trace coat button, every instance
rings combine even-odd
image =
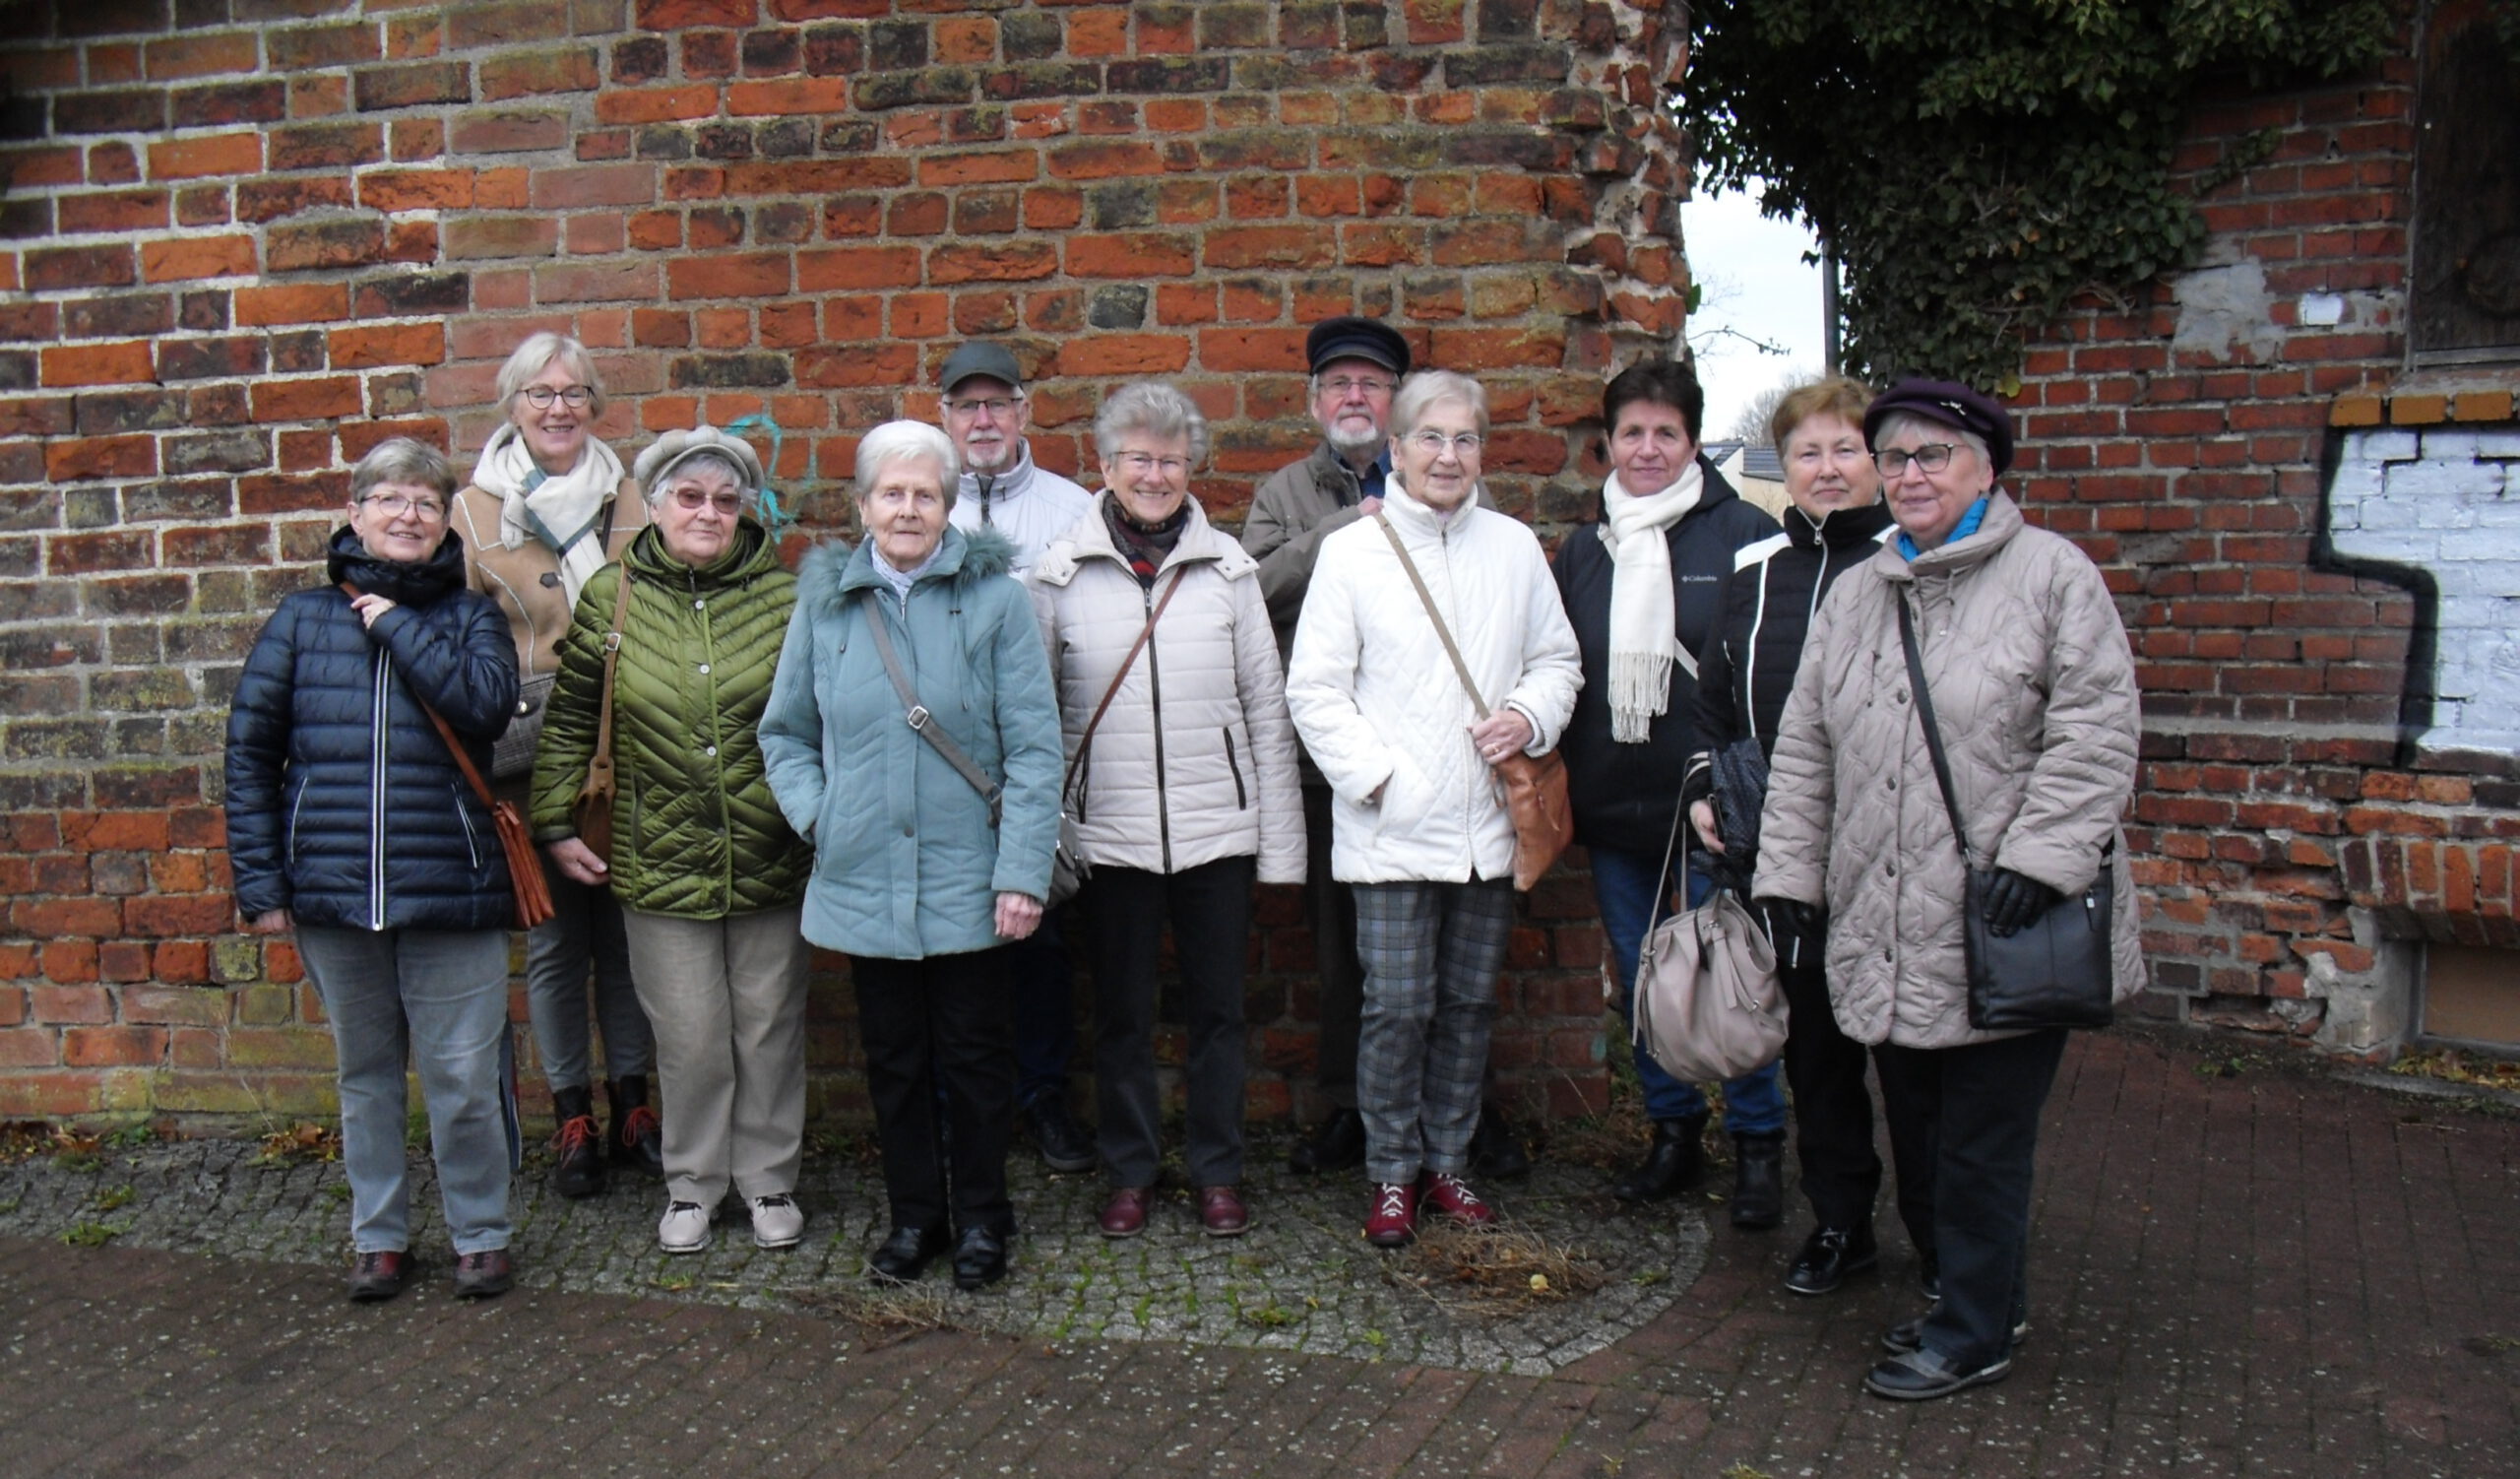
[[[700,599],[696,599],[693,604],[694,611],[705,610],[705,600]]]
[[[1887,864],[1885,871],[1888,876],[1895,877],[1898,870],[1895,863]]]
[[[555,571],[545,571],[539,577],[539,584],[546,589],[556,588],[560,586],[562,582],[559,573]]]
[[[709,675],[712,670],[710,664],[704,663],[699,666],[697,671],[701,675]]]
[[[713,757],[717,754],[717,747],[714,745],[710,745],[705,748],[704,753],[706,756]]]

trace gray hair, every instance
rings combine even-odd
[[[1982,463],[1991,469],[1992,459],[1987,443],[1977,433],[1942,421],[1906,412],[1895,412],[1885,417],[1866,444],[1875,448],[1902,434],[1912,432],[1929,439],[1948,439],[1957,445],[1965,445],[1975,453]]]
[[[1141,381],[1124,386],[1106,398],[1098,413],[1093,429],[1099,458],[1106,463],[1116,455],[1119,438],[1133,432],[1164,438],[1183,438],[1188,444],[1188,457],[1194,466],[1204,461],[1210,449],[1209,423],[1194,402],[1175,386],[1164,381]]]
[[[396,436],[379,442],[359,460],[351,472],[350,498],[354,503],[376,487],[390,482],[433,488],[442,498],[451,500],[457,489],[457,480],[449,460],[433,447],[408,437]]]
[[[946,511],[950,512],[959,491],[960,460],[952,441],[940,428],[926,422],[899,419],[882,423],[868,432],[858,443],[854,466],[855,499],[862,504],[872,490],[886,463],[905,460],[927,460],[935,467]]]
[[[1465,406],[1473,412],[1479,432],[1483,436],[1490,428],[1487,395],[1482,386],[1470,376],[1447,370],[1427,369],[1415,372],[1403,381],[1393,401],[1389,435],[1396,441],[1416,430],[1419,421],[1436,404],[1453,403]]]
[[[600,416],[606,406],[606,396],[602,381],[585,346],[574,338],[551,331],[539,331],[525,339],[502,365],[494,382],[500,405],[505,407],[554,360],[564,361],[571,374],[590,391],[589,417]]]
[[[652,509],[660,507],[675,485],[702,468],[714,468],[723,473],[738,489],[743,509],[750,511],[758,505],[759,491],[750,475],[732,456],[715,449],[704,448],[686,452],[672,461],[662,475],[641,485],[640,490],[647,506]]]

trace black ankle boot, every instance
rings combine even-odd
[[[1613,1195],[1627,1201],[1653,1201],[1665,1199],[1699,1183],[1704,1177],[1704,1165],[1701,1138],[1709,1117],[1703,1113],[1681,1119],[1654,1122],[1654,1141],[1644,1161],[1612,1182]]]
[[[1771,1229],[1781,1224],[1783,1205],[1782,1163],[1783,1135],[1782,1131],[1759,1134],[1735,1134],[1736,1182],[1730,1214],[1733,1226],[1745,1229]]]
[[[581,1087],[554,1090],[553,1099],[557,1129],[552,1143],[555,1157],[553,1188],[563,1196],[575,1198],[595,1195],[604,1190],[606,1179],[602,1139],[594,1116],[591,1090]]]
[[[647,1077],[633,1074],[609,1081],[606,1086],[609,1114],[608,1154],[615,1163],[636,1169],[651,1177],[663,1177],[661,1119],[648,1102]]]

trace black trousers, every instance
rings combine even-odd
[[[1335,1109],[1356,1109],[1356,1062],[1361,1027],[1363,971],[1356,952],[1357,921],[1353,888],[1332,876],[1332,791],[1325,785],[1306,784],[1302,789],[1308,848],[1305,899],[1307,923],[1313,934],[1317,974],[1317,1009],[1319,1024],[1315,1080],[1322,1095]]]
[[[1904,1118],[1912,1134],[1930,1134],[1933,1147],[1934,1245],[1939,1254],[1942,1298],[1924,1322],[1923,1344],[1962,1370],[1975,1370],[2010,1352],[2010,1328],[2027,1313],[2026,1250],[2039,1120],[2066,1045],[2064,1029],[2049,1029],[1969,1046],[1930,1050],[1884,1045],[1875,1053],[1895,1138]]]
[[[852,975],[893,1225],[928,1229],[952,1226],[1012,1232],[1014,1224],[1005,1166],[1013,1113],[1015,1073],[1007,951],[999,948],[912,960],[852,957]],[[950,1132],[950,1168],[938,1122],[940,1101]]]
[[[1870,1051],[1843,1034],[1833,1014],[1825,972],[1806,941],[1804,962],[1780,966],[1780,979],[1788,1000],[1790,1029],[1782,1062],[1792,1091],[1801,1188],[1821,1228],[1853,1229],[1870,1227],[1883,1170],[1874,1145],[1872,1107],[1866,1079]],[[1934,1252],[1931,1143],[1903,1140],[1897,1117],[1891,1117],[1898,1210],[1914,1247],[1922,1254]]]
[[[1100,1151],[1113,1188],[1153,1187],[1161,1159],[1161,1112],[1154,1040],[1163,932],[1169,922],[1182,984],[1187,1113],[1186,1171],[1193,1187],[1237,1186],[1243,1171],[1244,988],[1256,859],[1248,855],[1226,858],[1169,874],[1110,866],[1097,867],[1080,899],[1090,923],[1095,984],[1095,1053]]]

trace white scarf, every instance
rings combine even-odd
[[[535,539],[557,552],[565,600],[573,611],[584,584],[609,559],[604,541],[595,535],[607,500],[614,496],[625,475],[617,457],[600,441],[589,436],[576,466],[566,474],[535,480],[538,472],[517,426],[513,422],[500,425],[485,445],[472,476],[473,484],[502,499],[501,544],[512,550]]]
[[[1652,720],[1669,708],[1670,670],[1677,652],[1675,591],[1666,532],[1698,503],[1704,487],[1701,470],[1693,459],[1667,489],[1641,498],[1627,493],[1613,472],[1603,486],[1604,525],[1613,564],[1609,610],[1609,699],[1613,741],[1638,744],[1648,739]]]

